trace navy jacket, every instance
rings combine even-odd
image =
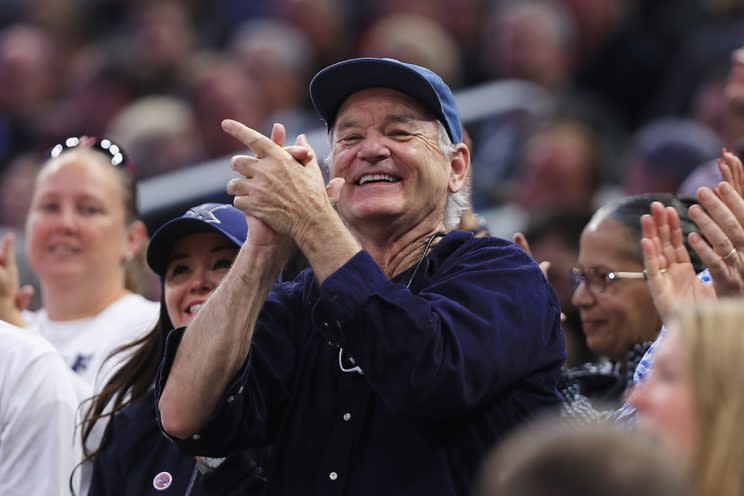
[[[475,238],[465,232],[453,232],[442,238],[413,277],[413,267],[390,281],[367,253],[361,251],[319,286],[311,271],[303,272],[294,282],[277,284],[270,294],[260,314],[248,359],[224,394],[222,406],[198,434],[177,443],[187,452],[218,456],[243,447],[272,443],[274,455],[268,471],[270,495],[369,495],[469,495],[477,465],[493,442],[526,418],[559,402],[556,386],[565,354],[557,298],[533,260],[513,243],[495,238]],[[159,396],[166,381],[183,329],[170,332],[156,386]]]
[[[197,471],[194,457],[181,453],[177,446],[162,434],[155,419],[155,405],[154,392],[152,389],[112,417],[105,435],[110,440],[95,459],[89,496],[140,495],[150,494],[163,496],[176,495],[204,496],[209,495],[231,495],[256,496],[265,494],[266,481],[262,469],[256,465],[255,457],[246,452],[228,458],[215,470],[205,476]],[[161,489],[156,489],[156,485],[160,485]]]

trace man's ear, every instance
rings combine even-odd
[[[463,186],[467,179],[470,167],[470,152],[468,148],[463,142],[455,146],[455,150],[452,155],[450,162],[451,171],[448,186],[449,192],[458,192]]]

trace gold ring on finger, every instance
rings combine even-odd
[[[732,248],[732,250],[726,255],[722,257],[721,256],[721,260],[725,262],[732,257],[737,253],[737,249],[736,248]]]

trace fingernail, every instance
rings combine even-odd
[[[723,146],[722,151],[723,155],[726,155],[728,152],[726,148],[724,147]]]

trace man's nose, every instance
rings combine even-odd
[[[371,163],[375,163],[390,157],[390,151],[385,142],[383,137],[379,135],[373,134],[365,137],[361,142],[358,153],[358,157],[363,160]]]

